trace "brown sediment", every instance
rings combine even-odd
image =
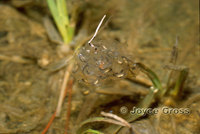
[[[133,61],[139,61],[147,65],[155,71],[161,79],[165,79],[163,66],[169,62],[171,49],[175,41],[177,33],[180,38],[179,45],[180,54],[176,63],[190,67],[189,77],[185,84],[183,95],[180,99],[174,102],[172,106],[176,107],[187,106],[193,111],[189,116],[185,115],[159,115],[159,123],[155,121],[156,116],[149,116],[132,124],[140,132],[145,129],[151,133],[161,132],[166,133],[171,133],[175,132],[180,133],[199,133],[199,104],[199,97],[191,95],[199,93],[200,84],[199,75],[199,68],[200,60],[199,56],[198,33],[198,3],[194,1],[183,2],[180,0],[171,0],[160,3],[158,0],[144,1],[113,0],[109,1],[104,0],[94,2],[90,0],[86,2],[77,2],[75,5],[69,1],[70,12],[73,6],[78,6],[80,10],[78,27],[76,37],[81,37],[72,43],[72,50],[75,44],[83,44],[87,43],[94,32],[102,16],[106,14],[111,17],[108,23],[102,31],[98,33],[98,37],[93,41],[101,50],[112,49],[112,57],[115,51],[119,52],[116,56],[118,60],[112,58],[108,59],[114,63],[111,68],[118,72],[118,77],[122,76],[120,73],[123,62],[119,56],[123,55],[125,50],[125,56]],[[48,65],[55,63],[65,56],[70,57],[73,52],[73,50],[66,54],[61,54],[58,43],[50,41],[48,37],[42,21],[44,16],[49,14],[48,9],[45,2],[32,1],[28,2],[10,0],[12,1],[1,1],[0,4],[0,100],[0,133],[41,133],[50,119],[56,108],[64,72],[62,69],[55,72],[51,72],[47,69]],[[145,77],[139,76],[137,81],[137,77],[131,82],[126,80],[112,79],[97,87],[97,94],[90,98],[91,91],[95,91],[94,86],[80,84],[75,80],[72,91],[71,112],[69,123],[69,127],[72,132],[76,129],[77,117],[80,111],[83,113],[79,117],[83,119],[100,115],[101,110],[108,112],[112,111],[123,117],[119,112],[120,106],[126,106],[130,109],[144,97],[148,92],[148,87],[152,85]],[[107,57],[104,55],[110,53],[107,51],[99,51],[99,55],[87,55],[83,48],[88,49],[88,46],[83,46],[79,51],[82,61],[89,57],[86,61],[90,63],[89,70],[96,74],[100,72],[94,69],[95,62],[99,63],[97,67],[106,74],[110,74],[110,69],[106,68],[110,62],[104,61]],[[65,132],[66,114],[68,102],[66,98],[63,104],[63,108],[61,112],[60,118],[56,118],[49,129],[49,133],[61,134]],[[91,103],[88,107],[84,104],[84,100]],[[78,79],[86,76],[78,75],[73,76]],[[120,133],[128,131],[125,127]],[[103,60],[98,60],[103,56]],[[159,104],[154,104],[155,108]],[[100,130],[105,130],[100,126]],[[174,127],[178,129],[169,129]],[[97,60],[91,59],[96,57]]]

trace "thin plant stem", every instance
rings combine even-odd
[[[170,94],[173,96],[177,96],[181,89],[182,89],[186,79],[188,75],[189,70],[190,69],[186,68],[181,71],[177,81],[176,82],[175,86],[173,90],[171,90]]]
[[[73,67],[73,63],[74,62],[70,63],[66,70],[65,74],[64,75],[63,83],[61,89],[58,103],[56,111],[56,117],[59,117],[60,115],[61,110],[64,96],[65,89],[69,79],[71,72],[71,71]]]
[[[56,116],[56,112],[55,111],[50,120],[43,131],[42,132],[41,134],[46,134],[46,133],[50,127],[53,122],[53,120],[54,120]]]
[[[96,29],[95,33],[94,34],[90,40],[87,42],[90,44],[96,36],[101,25],[102,25],[104,18],[105,20],[106,15],[104,15]]]

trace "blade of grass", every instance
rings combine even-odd
[[[97,122],[104,122],[113,124],[122,126],[126,126],[124,124],[118,121],[111,119],[103,117],[93,117],[95,118],[90,118],[82,122],[79,126],[78,131],[77,129],[77,134],[81,134],[86,130],[88,126],[86,126],[87,124]]]
[[[85,134],[91,134],[89,133],[96,134],[105,134],[101,132],[96,130],[90,129],[89,129],[84,132],[82,133]]]
[[[69,21],[67,9],[67,5],[65,0],[47,0],[48,5],[51,12],[54,20],[59,31],[65,43],[67,44],[72,40],[74,33],[74,25],[70,25],[70,21]]]
[[[188,75],[189,70],[190,69],[186,68],[181,71],[177,81],[176,82],[174,89],[169,93],[173,96],[177,96],[183,87],[183,86]]]
[[[62,20],[65,26],[68,26],[69,25],[69,21],[68,14],[66,9],[67,5],[65,0],[58,0],[56,1],[57,5],[58,13],[59,13]]]
[[[158,90],[163,90],[162,87],[161,83],[157,75],[150,69],[143,64],[141,63],[137,63],[137,67],[138,65],[140,67],[142,72],[143,72],[149,77],[153,84],[155,88],[160,89]]]

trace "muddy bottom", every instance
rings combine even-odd
[[[100,20],[105,13],[108,16],[107,23],[98,36],[101,41],[112,48],[116,48],[133,61],[141,62],[151,68],[159,77],[162,81],[166,81],[165,75],[167,70],[162,67],[169,64],[172,48],[175,43],[177,34],[179,37],[179,54],[177,64],[187,66],[190,71],[179,99],[175,100],[170,97],[164,97],[158,102],[154,102],[152,108],[162,109],[163,105],[176,108],[188,108],[190,113],[184,114],[168,114],[161,113],[145,116],[132,123],[138,134],[196,134],[200,133],[200,48],[198,41],[198,1],[189,2],[180,0],[161,2],[157,0],[145,1],[131,1],[127,0],[107,1],[103,0],[96,2],[90,0],[85,2],[79,1],[75,4],[68,0],[70,12],[75,7],[80,7],[80,12],[78,15],[76,32],[75,36],[78,40],[74,40],[74,44],[78,45],[88,39],[94,32]],[[13,0],[0,2],[0,102],[0,133],[5,134],[15,133],[20,134],[28,133],[33,134],[37,134],[43,131],[56,109],[65,72],[65,67],[55,72],[49,71],[49,66],[72,54],[74,50],[61,51],[61,46],[53,41],[49,38],[43,23],[43,18],[50,15],[47,5],[45,1],[17,1]],[[102,85],[93,86],[77,82],[82,76],[73,75],[69,78],[75,82],[73,82],[70,119],[67,132],[71,134],[75,134],[78,126],[81,122],[90,117],[99,117],[101,111],[110,112],[124,118],[126,116],[119,111],[121,107],[126,106],[129,111],[148,94],[149,88],[153,84],[144,76],[139,73],[137,82],[118,78],[109,80]],[[68,99],[68,95],[64,100],[60,116],[55,119],[52,124],[47,133],[52,134],[65,134],[67,112],[69,108]],[[100,130],[106,134],[112,133],[106,127],[111,124],[98,123],[88,128],[94,128]],[[122,134],[129,133],[128,129],[124,127],[118,133]]]

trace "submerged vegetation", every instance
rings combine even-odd
[[[74,71],[75,73],[75,77],[80,83],[80,81],[84,82],[88,84],[96,85],[103,80],[105,81],[110,78],[114,77],[126,79],[128,78],[135,77],[137,74],[138,70],[144,73],[151,81],[153,85],[150,89],[149,93],[146,96],[136,107],[144,109],[150,107],[152,103],[156,100],[161,100],[167,92],[173,93],[173,97],[177,97],[178,94],[183,87],[185,81],[188,74],[188,68],[184,67],[180,68],[176,63],[178,55],[178,40],[173,48],[171,58],[171,66],[167,69],[171,69],[168,72],[169,77],[167,78],[170,82],[163,84],[160,81],[157,75],[148,67],[141,63],[134,63],[132,60],[128,59],[120,53],[119,48],[113,48],[106,44],[96,42],[94,45],[93,40],[97,35],[99,29],[102,23],[105,18],[105,14],[91,39],[86,44],[77,50],[77,54],[75,54],[76,66]],[[114,123],[116,120],[111,121],[106,118],[96,117],[87,120],[80,124],[79,128],[76,132],[81,134],[90,133],[102,133],[96,130],[88,129],[89,130],[80,129],[86,124],[94,122],[107,122],[115,124],[119,125],[121,123]],[[127,124],[134,121],[145,114],[136,114],[134,115],[129,115],[125,117]],[[171,74],[175,71],[179,71],[180,73],[176,81],[172,81],[170,78]],[[108,131],[111,133],[117,133],[121,127],[115,127]],[[134,130],[129,124],[129,128],[132,134]],[[174,84],[175,82],[175,86],[169,84]],[[76,74],[79,71],[78,75]],[[114,117],[117,116],[113,115]]]
[[[200,90],[199,71],[199,67],[200,61],[196,47],[193,43],[196,38],[195,29],[198,25],[195,18],[198,13],[196,11],[195,2],[186,2],[184,3],[180,0],[173,0],[162,2],[156,0],[144,1],[115,0],[111,1],[101,0],[102,1],[56,0],[32,1],[1,1],[0,20],[0,133],[9,133],[76,134],[151,134],[188,134],[199,133]],[[54,37],[59,34],[61,38]],[[166,109],[165,114],[162,108]]]

